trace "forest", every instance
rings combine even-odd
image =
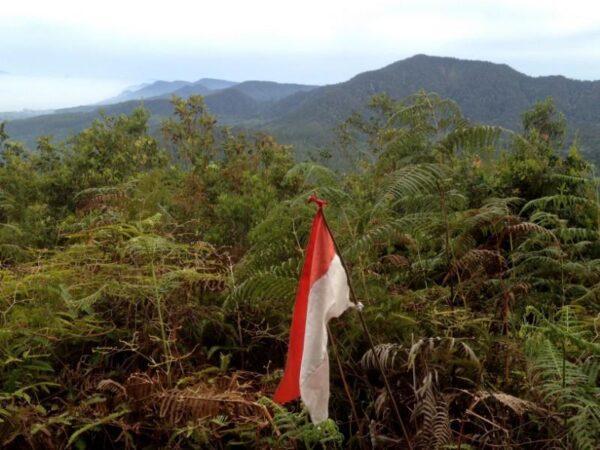
[[[149,131],[149,113],[141,108],[128,115],[104,116],[63,143],[43,136],[33,151],[13,140],[0,125],[0,444],[7,449],[167,449],[240,448],[307,449],[341,448],[488,449],[597,449],[600,441],[600,202],[598,181],[593,165],[584,159],[563,115],[549,98],[522,112],[520,132],[468,121],[454,101],[421,91],[400,101],[381,94],[371,98],[367,113],[354,115],[337,127],[336,147],[297,162],[292,146],[281,145],[270,135],[236,131],[218,124],[200,96],[172,99],[174,115],[162,122],[159,136]],[[325,214],[343,255],[375,345],[372,349],[353,309],[332,322],[330,419],[315,427],[299,401],[282,407],[271,400],[284,366],[295,292],[315,206],[306,202],[311,193],[327,200]],[[388,378],[402,421],[394,412],[380,367]]]

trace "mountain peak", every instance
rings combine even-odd
[[[473,66],[502,68],[504,70],[508,70],[514,73],[518,73],[527,76],[504,63],[498,63],[485,60],[469,59],[465,59],[453,57],[438,56],[423,54],[417,54],[410,57],[395,62],[386,67],[406,64],[431,64],[444,65],[467,66]]]
[[[235,85],[239,83],[227,80],[211,78],[203,78],[198,80],[193,83],[195,85],[199,85],[203,86],[209,90],[215,90],[226,89]]]

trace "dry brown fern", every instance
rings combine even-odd
[[[518,236],[530,234],[534,233],[538,233],[546,236],[550,238],[555,241],[557,241],[557,239],[553,232],[535,223],[529,222],[523,222],[518,224],[509,226],[505,228],[505,233],[514,236]]]
[[[181,426],[189,422],[210,417],[224,416],[235,422],[253,422],[257,424],[267,425],[270,421],[268,411],[257,401],[262,395],[257,375],[249,372],[235,372],[230,375],[219,374],[217,377],[207,378],[201,375],[202,380],[180,380],[180,384],[193,384],[183,387],[167,387],[165,381],[159,376],[154,376],[144,373],[134,373],[122,384],[110,379],[104,379],[98,383],[97,390],[107,393],[111,393],[118,400],[128,402],[131,409],[151,417],[155,417],[174,426]]]
[[[159,417],[163,418],[174,425],[184,423],[188,421],[221,415],[226,416],[237,421],[258,418],[264,419],[264,408],[260,405],[251,400],[246,399],[244,395],[239,392],[233,391],[217,392],[211,391],[205,387],[195,387],[183,391],[173,390],[162,393],[157,397],[159,408]]]
[[[452,436],[448,407],[448,403],[440,393],[436,392],[433,380],[432,374],[428,373],[425,377],[422,385],[415,393],[415,407],[412,417],[413,421],[419,423],[416,438],[417,448],[430,449],[436,450],[443,448],[451,442]]]
[[[506,262],[504,258],[499,252],[487,249],[471,249],[463,256],[455,262],[448,273],[444,278],[444,282],[458,275],[462,278],[470,278],[478,274],[487,275],[492,275],[502,271],[506,268]]]
[[[501,405],[508,408],[513,411],[516,415],[521,416],[529,412],[532,412],[538,414],[546,414],[547,410],[532,402],[503,392],[481,391],[477,391],[474,395],[474,400],[484,402],[488,400],[495,400]]]
[[[103,379],[98,383],[97,390],[105,392],[109,392],[118,397],[126,397],[127,393],[126,388],[121,384],[111,379]]]

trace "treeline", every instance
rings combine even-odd
[[[129,116],[105,117],[64,143],[43,137],[31,152],[0,130],[0,439],[4,448],[407,448],[377,367],[378,358],[391,382],[413,448],[596,448],[600,439],[599,337],[600,321],[600,207],[597,177],[575,146],[564,157],[560,152],[568,127],[550,99],[523,113],[523,134],[467,122],[454,102],[421,92],[402,101],[375,96],[368,115],[353,116],[340,126],[338,148],[354,169],[345,173],[335,170],[325,151],[318,161],[295,163],[292,150],[267,135],[244,135],[219,127],[200,96],[174,100],[174,116],[162,124],[163,141],[148,134],[148,114],[141,108]],[[326,213],[348,265],[377,349],[371,351],[352,310],[331,324],[357,415],[353,414],[336,365],[332,362],[331,419],[319,427],[312,426],[298,403],[283,409],[269,400],[282,372],[294,294],[313,209],[305,200],[313,192],[328,200]]]

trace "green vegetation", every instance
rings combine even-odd
[[[600,204],[597,178],[575,145],[563,157],[566,123],[550,99],[523,113],[523,134],[468,122],[454,102],[422,92],[398,102],[384,95],[372,98],[369,116],[355,115],[341,126],[339,144],[319,156],[331,167],[330,154],[347,155],[353,170],[345,174],[314,162],[295,163],[291,149],[265,134],[243,135],[219,127],[200,96],[174,100],[172,117],[162,123],[163,145],[148,133],[149,114],[139,108],[129,115],[105,116],[64,144],[41,138],[35,152],[29,152],[0,129],[0,441],[4,448],[406,448],[406,443],[377,369],[378,359],[388,376],[414,448],[539,448],[594,449],[600,441],[600,307]],[[332,362],[331,420],[315,428],[297,402],[283,409],[269,400],[282,373],[295,288],[314,208],[305,202],[311,192],[329,200],[326,212],[349,269],[377,348],[370,349],[353,310],[330,324],[358,417],[354,417],[336,365]]]

